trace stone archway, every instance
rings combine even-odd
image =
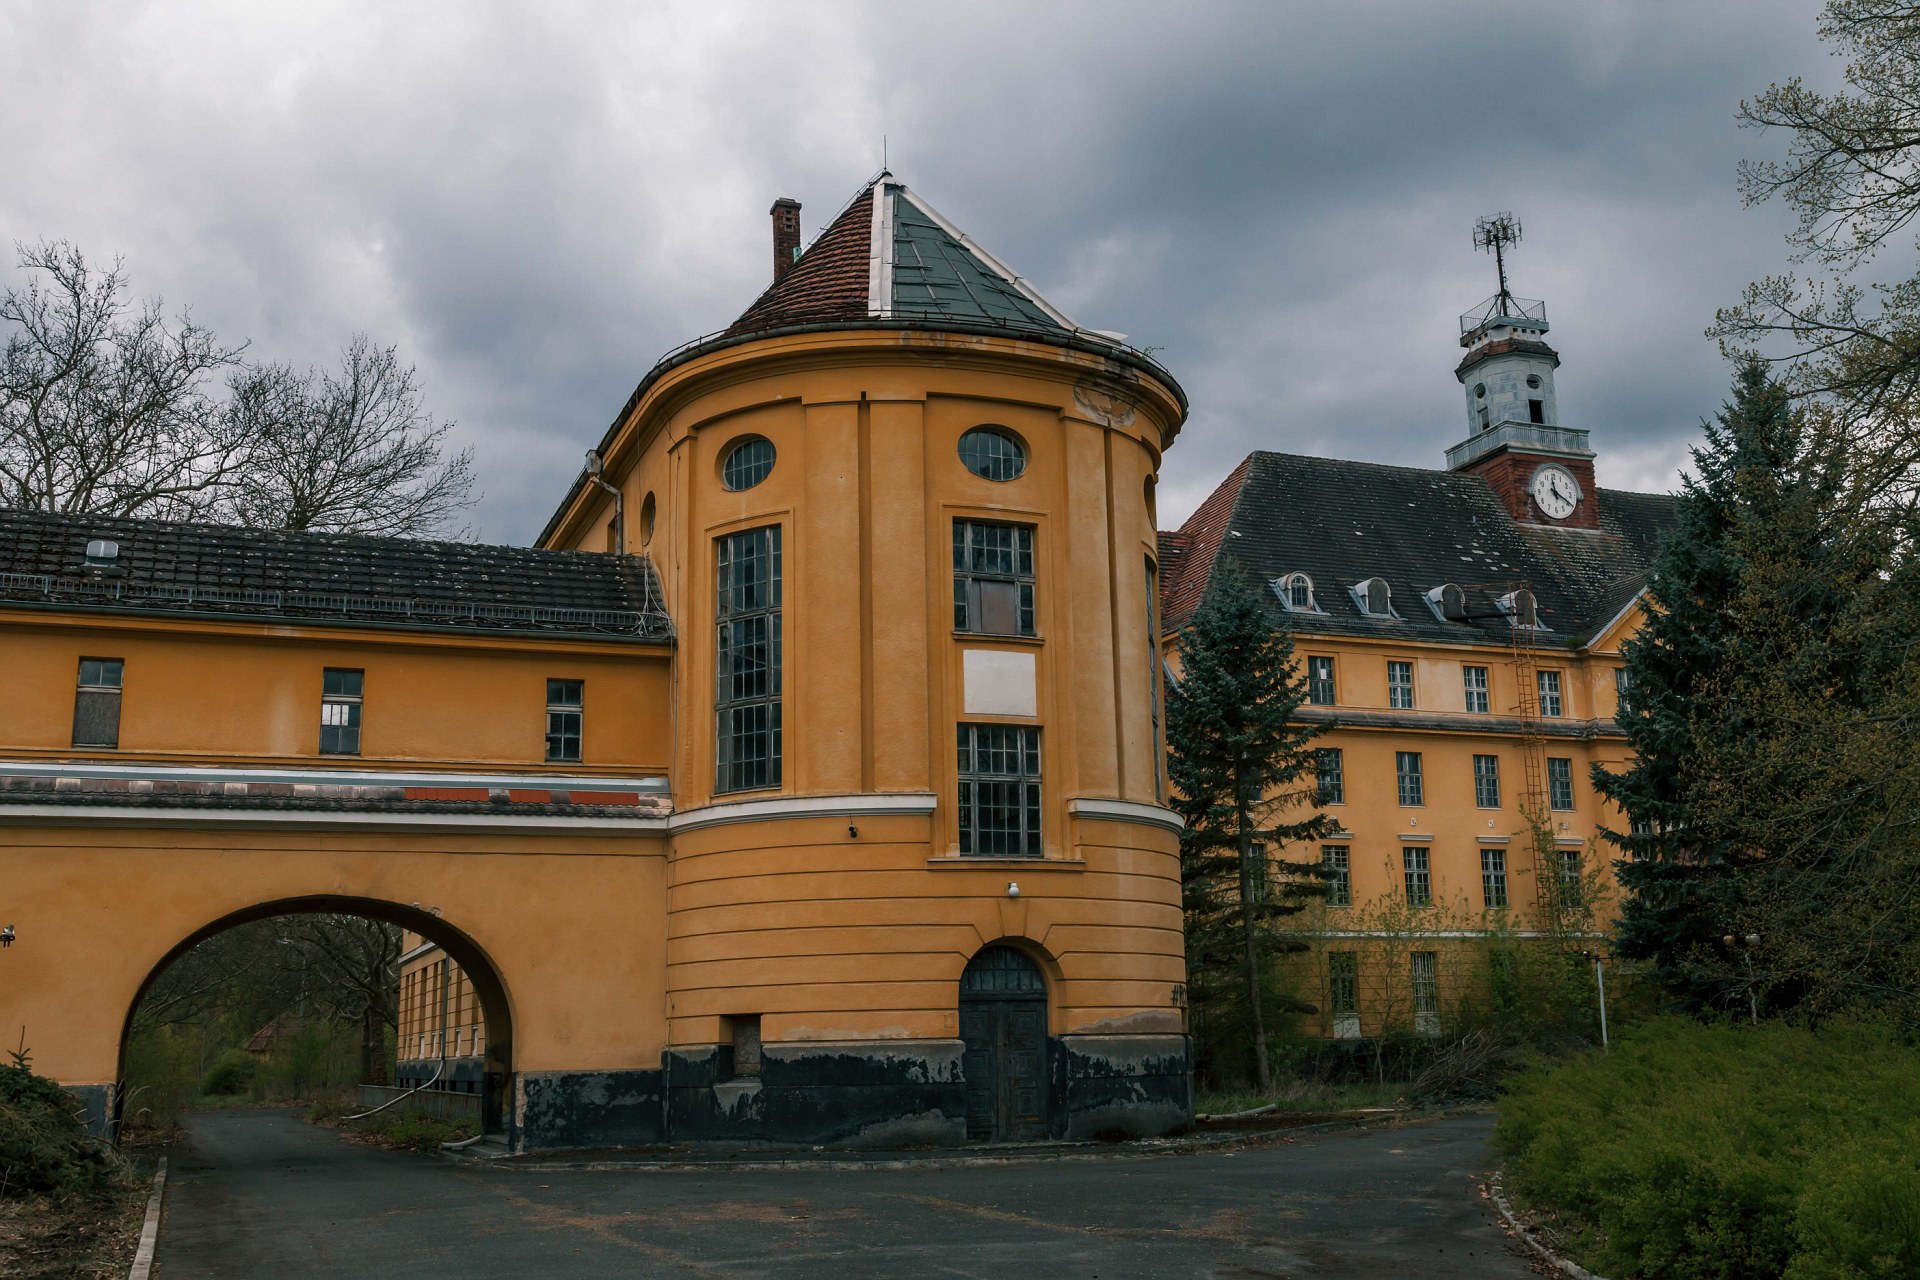
[[[513,1019],[507,991],[497,965],[470,937],[430,911],[379,899],[334,895],[316,895],[271,900],[226,914],[193,931],[167,951],[142,980],[123,1016],[111,1117],[117,1132],[125,1096],[126,1056],[135,1013],[158,977],[176,960],[198,944],[237,926],[275,917],[318,913],[359,916],[394,924],[434,942],[468,976],[481,1007],[487,1028],[485,1087],[481,1102],[482,1131],[511,1137],[513,1125]]]

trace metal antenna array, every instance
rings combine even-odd
[[[1522,237],[1521,223],[1509,211],[1478,219],[1473,230],[1473,243],[1477,249],[1494,253],[1496,259],[1499,284],[1497,315],[1515,314],[1504,268],[1504,248],[1518,243]]]

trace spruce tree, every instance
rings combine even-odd
[[[1648,577],[1650,604],[1639,632],[1623,646],[1628,682],[1618,720],[1634,752],[1634,762],[1619,774],[1594,766],[1595,788],[1627,813],[1630,830],[1605,834],[1628,857],[1617,865],[1625,896],[1615,938],[1620,955],[1652,960],[1656,977],[1689,1009],[1744,1002],[1751,958],[1742,951],[1760,868],[1774,852],[1767,830],[1744,818],[1791,802],[1792,770],[1763,766],[1759,752],[1783,670],[1796,686],[1838,703],[1858,703],[1859,654],[1831,642],[1837,620],[1875,573],[1874,543],[1848,521],[1843,459],[1811,434],[1804,416],[1756,360],[1737,369],[1732,397],[1693,454],[1698,477],[1686,479],[1676,505],[1677,525],[1657,554]]]
[[[1311,742],[1324,727],[1299,721],[1295,714],[1306,699],[1305,679],[1295,663],[1291,638],[1275,629],[1260,600],[1232,560],[1222,560],[1199,609],[1179,638],[1180,679],[1168,695],[1169,774],[1177,795],[1172,803],[1186,822],[1180,846],[1191,998],[1202,1025],[1244,1027],[1256,1084],[1264,1093],[1273,1087],[1266,1041],[1266,988],[1275,957],[1302,946],[1282,937],[1277,925],[1327,888],[1317,863],[1268,860],[1267,848],[1318,840],[1335,829],[1332,819],[1317,810],[1317,770]],[[1291,812],[1293,821],[1273,820]]]

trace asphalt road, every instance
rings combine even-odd
[[[1490,1165],[1488,1116],[1458,1116],[1391,1129],[1303,1134],[1284,1144],[1216,1154],[892,1170],[816,1167],[778,1172],[497,1170],[465,1167],[435,1157],[376,1151],[277,1111],[194,1114],[172,1160],[155,1274],[167,1280],[225,1277],[457,1276],[461,1278],[631,1276],[780,1277],[1036,1277],[1040,1280],[1135,1277],[1496,1279],[1534,1275],[1477,1193],[1477,1177]]]

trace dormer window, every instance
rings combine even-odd
[[[1424,593],[1424,599],[1437,619],[1444,622],[1460,622],[1466,620],[1466,604],[1464,590],[1457,585],[1449,583],[1432,589]]]
[[[1349,590],[1361,612],[1369,617],[1390,618],[1396,616],[1392,609],[1390,587],[1383,578],[1373,577],[1352,586]]]
[[[1548,630],[1539,620],[1536,600],[1531,592],[1523,588],[1498,597],[1498,606],[1514,625],[1539,630]]]
[[[1312,581],[1307,574],[1296,572],[1275,580],[1271,585],[1276,595],[1287,610],[1294,612],[1320,613],[1315,601]]]

